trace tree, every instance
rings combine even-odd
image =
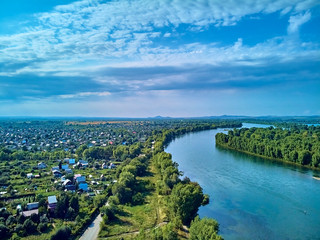
[[[56,233],[51,236],[51,240],[68,240],[71,234],[71,229],[69,227],[65,226],[61,227],[59,230],[58,229]]]
[[[70,207],[73,208],[76,214],[79,212],[79,202],[78,197],[74,196],[70,199]]]
[[[112,191],[113,195],[117,197],[119,201],[119,203],[124,204],[130,202],[131,202],[132,196],[132,190],[124,185],[123,183],[117,183],[112,187]]]
[[[312,157],[311,153],[309,152],[311,151],[307,151],[305,150],[301,152],[299,152],[299,156],[298,161],[299,159],[300,164],[305,165],[309,165],[311,161]]]
[[[17,222],[14,216],[11,215],[7,218],[6,222],[6,226],[9,226],[17,223]]]
[[[23,225],[23,227],[27,234],[31,234],[35,232],[36,232],[37,227],[35,223],[30,219],[29,219],[25,220],[25,221]]]
[[[191,182],[186,184],[179,183],[174,186],[168,202],[169,213],[172,219],[176,217],[180,219],[185,224],[189,224],[191,221],[197,214],[199,207],[203,204],[204,196],[201,188],[198,183]]]
[[[190,240],[222,240],[222,237],[218,235],[217,234],[219,230],[219,224],[214,219],[204,218],[200,220],[199,216],[197,216],[191,223],[190,229],[189,230],[190,236]]]
[[[5,224],[0,224],[0,238],[3,239],[7,238],[9,235],[9,228],[4,225]]]
[[[71,207],[69,207],[66,213],[65,218],[69,220],[73,220],[76,216],[76,214],[75,210]]]
[[[39,232],[43,233],[44,232],[47,230],[47,223],[40,223],[37,228]]]
[[[318,153],[316,153],[312,155],[312,166],[317,167],[320,165],[320,154]]]

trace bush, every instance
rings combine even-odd
[[[24,228],[23,225],[18,223],[15,228],[15,232],[20,236],[24,236],[26,233]]]
[[[71,234],[71,229],[69,227],[63,226],[65,227],[60,228],[56,233],[51,236],[51,240],[68,240]]]
[[[144,203],[144,198],[142,194],[142,193],[139,192],[133,196],[132,199],[132,203],[135,205],[139,205]]]
[[[47,224],[45,223],[40,223],[37,228],[39,232],[43,233],[44,232],[47,230]]]
[[[24,222],[23,227],[27,234],[31,234],[35,232],[36,232],[37,225],[36,227],[36,225],[32,220],[28,219]]]
[[[0,238],[3,239],[9,236],[9,228],[2,224],[0,224]]]

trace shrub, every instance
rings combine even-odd
[[[60,228],[56,233],[51,236],[51,240],[68,240],[71,234],[71,229],[69,227],[65,226],[61,228]]]

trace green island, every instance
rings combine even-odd
[[[246,128],[229,130],[228,134],[220,133],[216,134],[216,144],[220,146],[254,155],[260,156],[266,158],[279,160],[311,168],[319,169],[320,165],[320,143],[319,139],[320,135],[320,126],[310,125],[312,126],[292,124],[279,124],[286,127],[253,128]]]
[[[164,147],[176,137],[191,132],[220,128],[232,128],[241,126],[241,121],[225,120],[118,120],[95,121],[83,120],[79,121],[51,120],[0,120],[0,239],[52,239],[50,240],[79,239],[87,228],[98,215],[102,217],[98,239],[223,239],[218,235],[219,225],[215,220],[207,218],[200,219],[197,215],[199,206],[209,203],[209,196],[204,193],[200,185],[186,177],[182,178],[183,173],[179,171],[177,163],[173,162],[170,154],[164,152]]]

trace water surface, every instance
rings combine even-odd
[[[217,219],[220,225],[220,233],[226,240],[232,239],[320,239],[320,181],[313,179],[313,175],[320,174],[310,170],[286,164],[276,161],[272,161],[221,148],[215,146],[215,134],[225,130],[220,129],[188,134],[174,140],[165,150],[172,154],[173,158],[179,165],[179,170],[183,171],[192,181],[197,181],[203,188],[205,193],[210,195],[210,203],[199,210],[200,217],[208,216]],[[255,124],[244,124],[244,127],[261,127]]]

